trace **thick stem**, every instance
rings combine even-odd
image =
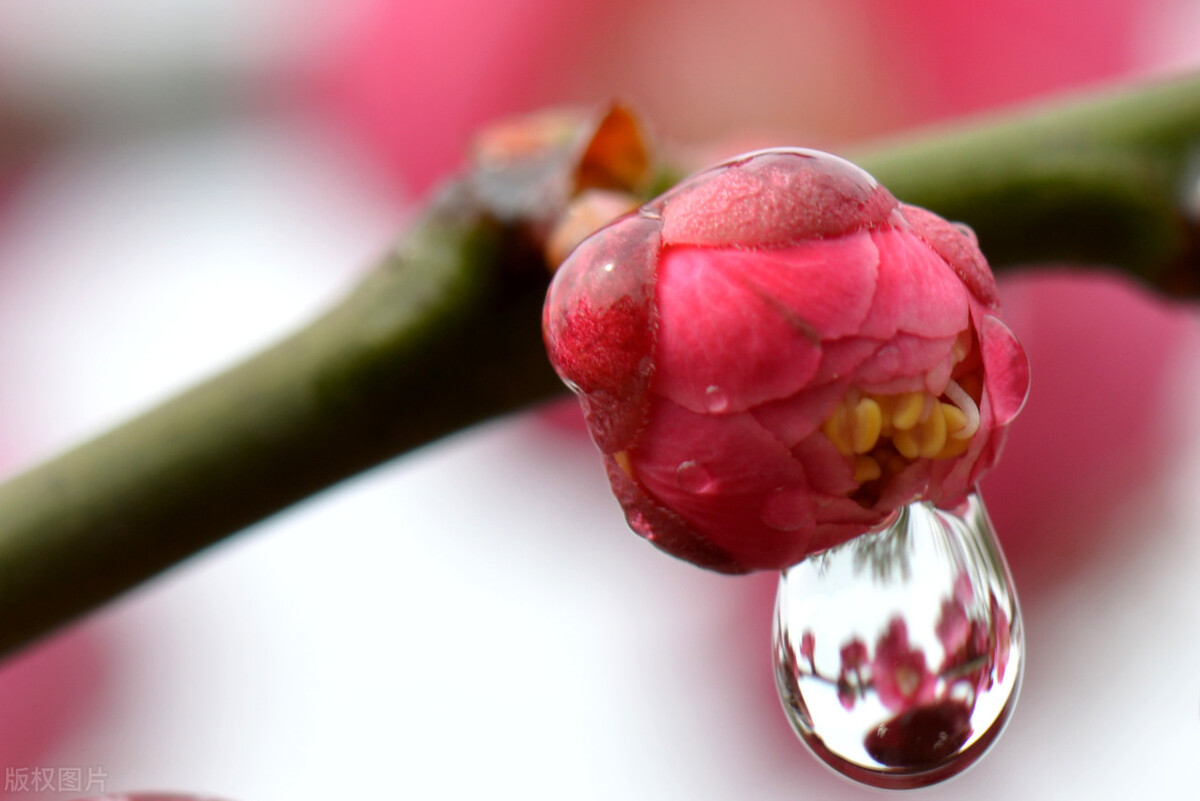
[[[303,330],[248,361],[111,432],[0,486],[0,653],[20,645],[228,535],[373,464],[489,417],[517,408],[560,388],[542,353],[539,311],[546,287],[541,262],[505,251],[505,232],[482,215],[433,214],[415,227],[401,246],[337,306]]]
[[[546,278],[532,254],[517,247],[520,237],[469,202],[442,202],[404,238],[403,243],[338,306],[286,341],[125,425],[0,486],[0,652],[10,651],[222,538],[385,459],[561,390],[545,361],[538,323]],[[1085,259],[1123,266],[1161,285],[1178,261],[1189,222],[1179,213],[1181,180],[1200,140],[1200,78],[1191,78],[865,151],[858,159],[900,198],[975,225],[986,250],[1002,263],[1018,259]]]
[[[1019,115],[1008,115],[908,136],[850,155],[904,202],[924,206],[950,219],[968,222],[978,234],[982,248],[997,270],[1012,264],[1049,261],[1102,264],[1120,268],[1164,289],[1177,289],[1177,276],[1170,273],[1192,245],[1195,222],[1182,216],[1186,192],[1195,191],[1200,155],[1200,79],[1194,77],[1091,96],[1074,102],[1053,104]]]

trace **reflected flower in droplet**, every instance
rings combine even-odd
[[[884,706],[896,711],[904,711],[931,701],[935,697],[936,677],[927,669],[925,653],[921,649],[910,647],[907,625],[902,617],[896,616],[889,621],[887,630],[879,639],[871,665],[874,688]]]
[[[913,707],[882,723],[864,739],[864,749],[882,765],[895,768],[922,767],[935,765],[953,757],[971,735],[971,707],[961,701],[948,699],[937,702]]]
[[[848,711],[852,709],[858,699],[866,691],[867,683],[863,671],[868,661],[868,651],[865,643],[858,639],[853,639],[840,649],[840,669],[837,681],[838,698],[843,707]]]
[[[807,661],[810,670],[815,671],[814,657],[815,647],[815,637],[812,631],[805,631],[801,639],[801,645],[799,652],[803,658]]]
[[[790,721],[803,741],[828,765],[861,782],[888,788],[922,787],[960,773],[985,751],[1005,725],[1015,702],[1022,662],[1023,640],[1012,583],[979,498],[975,495],[953,513],[922,502],[905,508],[889,528],[810,557],[782,574],[777,598],[775,638],[778,688]],[[790,631],[803,632],[800,642],[813,659],[796,659]]]
[[[956,584],[956,593],[942,602],[940,616],[935,630],[946,654],[944,667],[950,665],[952,656],[959,653],[966,645],[972,629],[971,622],[967,614],[966,604],[972,598],[969,594],[964,598],[958,587],[962,582],[962,578],[966,578],[965,574]],[[969,581],[966,592],[970,594]]]

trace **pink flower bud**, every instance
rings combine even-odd
[[[947,507],[958,504],[999,455],[1006,427],[1021,409],[1028,388],[1028,366],[1020,345],[998,317],[995,282],[970,230],[897,201],[866,172],[839,158],[808,150],[773,150],[751,154],[696,175],[665,195],[589,237],[565,261],[552,283],[544,311],[544,334],[553,366],[580,398],[593,438],[604,455],[611,483],[633,529],[662,549],[698,565],[725,572],[781,568],[884,524],[898,507],[922,498]]]

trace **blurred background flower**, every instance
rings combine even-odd
[[[839,148],[878,134],[1058,91],[1200,64],[1200,12],[1187,0],[1005,1],[982,6],[938,0],[874,2],[617,0],[611,3],[221,0],[169,5],[141,0],[0,2],[0,471],[9,472],[100,429],[254,349],[318,309],[385,247],[421,196],[460,160],[471,131],[494,117],[553,103],[627,99],[643,110],[664,141],[704,149],[715,141]],[[411,793],[431,797],[774,797],[860,795],[821,771],[794,740],[773,697],[769,659],[771,577],[725,580],[667,560],[626,532],[595,456],[582,440],[523,416],[474,431],[350,482],[185,565],[0,668],[0,766],[102,768],[107,791],[168,786],[242,799]],[[1114,798],[1193,787],[1200,644],[1178,634],[1197,630],[1199,435],[1189,401],[1199,378],[1193,315],[1115,277],[1061,269],[1006,278],[1007,315],[1034,364],[1034,390],[1002,462],[984,488],[1025,600],[1031,650],[1024,703],[997,751],[952,788],[927,791],[930,797]],[[68,798],[62,787],[6,787],[4,798]]]

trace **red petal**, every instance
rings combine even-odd
[[[880,348],[883,343],[874,339],[852,337],[822,342],[822,361],[817,373],[812,380],[813,385],[840,379],[849,375]]]
[[[820,345],[813,333],[780,312],[777,303],[731,278],[721,261],[729,252],[695,248],[670,248],[664,253],[658,271],[657,298],[659,325],[655,362],[654,391],[696,412],[738,412],[764,402],[788,396],[800,390],[815,374],[820,360]]]
[[[832,237],[885,224],[897,205],[896,200],[865,171],[839,158],[818,151],[784,150],[749,155],[700,174],[667,195],[657,204],[664,217],[664,244],[711,245],[737,245],[750,248],[783,247],[811,239]]]
[[[790,448],[817,430],[830,415],[846,394],[850,383],[846,379],[808,388],[789,398],[760,405],[751,411],[761,425],[770,431],[786,446]]]
[[[801,559],[813,530],[811,512],[805,513],[808,494],[804,471],[781,443],[747,414],[712,416],[695,413],[661,398],[652,405],[651,417],[641,444],[630,454],[634,478],[656,502],[669,509],[737,563],[753,569],[780,568]],[[764,521],[767,501],[781,488],[793,488],[788,511],[796,525],[788,531]]]
[[[996,284],[989,267],[977,244],[973,232],[963,226],[957,226],[922,208],[901,204],[902,213],[917,234],[936,252],[944,259],[980,302],[988,306],[994,306],[998,301]]]
[[[887,394],[925,390],[927,385],[926,375],[932,371],[947,378],[954,363],[953,347],[956,337],[928,338],[900,333],[882,344],[872,357],[861,364],[854,372],[854,381],[863,391]],[[946,386],[944,379],[937,394]]]
[[[850,459],[839,452],[837,448],[824,434],[814,433],[797,444],[792,450],[793,456],[800,461],[808,478],[809,485],[816,491],[828,496],[843,497],[858,489],[858,483],[854,481],[853,466]]]
[[[942,258],[913,233],[889,229],[870,232],[880,254],[879,276],[871,310],[861,330],[861,335],[886,340],[899,331],[932,338],[956,335],[968,326],[968,293],[963,284]]]
[[[733,249],[704,249],[712,255],[714,266],[782,307],[787,315],[793,315],[823,340],[836,339],[857,334],[870,308],[878,275],[879,254],[870,236],[864,232],[831,239],[807,242],[780,250],[752,251]]]
[[[1011,330],[996,317],[988,315],[983,317],[979,330],[985,373],[985,388],[991,400],[996,426],[1005,426],[1015,418],[1023,406],[1028,395],[1030,375],[1028,362],[1023,349]]]
[[[543,313],[543,330],[550,359],[560,376],[579,393],[594,438],[603,451],[611,452],[628,447],[644,420],[644,407],[652,370],[654,277],[658,253],[658,221],[637,216],[625,218],[585,240],[558,270],[550,287]]]
[[[713,545],[707,537],[697,531],[676,514],[663,506],[644,491],[611,456],[605,455],[605,464],[614,494],[622,506],[629,524],[634,531],[665,552],[703,568],[731,574],[748,572],[751,568],[738,562],[730,555]]]

